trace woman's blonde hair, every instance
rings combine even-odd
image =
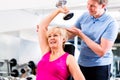
[[[54,26],[56,27],[51,27],[48,29],[47,36],[51,33],[54,32],[59,34],[66,40],[62,43],[64,44],[68,39],[68,37],[66,29],[62,27]]]

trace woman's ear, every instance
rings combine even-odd
[[[67,42],[66,41],[65,37],[64,39],[63,37],[63,43]]]

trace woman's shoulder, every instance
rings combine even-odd
[[[73,55],[66,52],[68,62],[69,61],[75,59]]]
[[[70,54],[68,54],[67,58],[66,62],[67,60],[67,65],[74,64],[72,63],[76,61],[74,56]]]

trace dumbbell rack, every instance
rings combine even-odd
[[[9,60],[5,59],[7,60],[2,60],[1,58],[0,63],[0,76],[4,76],[5,77],[10,75],[9,72],[10,74],[10,69]]]
[[[10,59],[12,60],[1,60],[0,58],[0,80],[20,80],[20,78],[27,78],[25,79],[29,78],[27,79],[31,78],[34,79],[35,77],[35,73],[36,75],[35,71],[36,67],[33,61],[29,61],[28,63],[20,64],[22,65],[17,64],[17,60],[14,58]]]

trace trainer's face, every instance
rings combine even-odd
[[[95,17],[100,15],[102,10],[103,8],[104,10],[103,4],[98,4],[98,2],[94,0],[88,0],[87,5],[88,10],[90,14],[90,15]]]

